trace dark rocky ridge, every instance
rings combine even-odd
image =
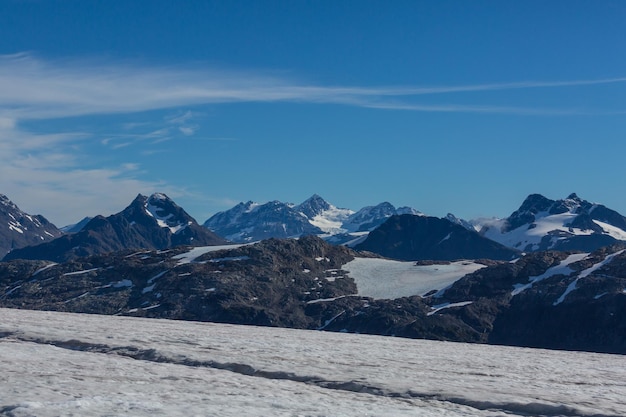
[[[544,273],[567,258],[571,254],[557,251],[531,253],[514,262],[486,262],[491,265],[463,277],[444,292],[424,297],[415,296],[389,300],[378,300],[354,295],[357,291],[355,280],[341,267],[358,254],[348,248],[330,245],[316,237],[310,236],[295,240],[269,240],[252,245],[207,253],[189,263],[182,262],[180,256],[192,247],[180,247],[165,251],[120,252],[83,258],[57,265],[22,260],[0,263],[0,306],[7,307],[124,315],[341,331],[419,338],[618,353],[626,352],[626,247],[605,248],[570,264],[566,275],[554,275],[536,282],[515,296],[512,289]],[[380,280],[391,280],[395,277],[382,275]]]
[[[392,217],[368,235],[364,242],[356,245],[355,249],[373,252],[386,257],[403,260],[441,260],[474,259],[485,258],[499,260],[510,260],[519,254],[516,250],[510,249],[446,219],[426,216],[401,215]]]
[[[224,244],[225,240],[201,226],[181,208],[163,194],[156,194],[149,197],[138,195],[132,203],[121,212],[107,217],[97,216],[92,219],[77,233],[64,235],[50,242],[15,250],[6,255],[5,260],[20,259],[40,259],[61,262],[81,257],[133,248],[154,249],[163,249],[181,245],[191,245],[195,246]],[[154,211],[153,215],[148,208]]]

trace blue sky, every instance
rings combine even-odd
[[[166,192],[200,222],[242,200],[300,202],[316,192],[337,206],[355,209],[385,201],[441,217],[450,211],[461,217],[508,216],[530,192],[561,199],[573,192],[626,214],[626,140],[626,3],[621,1],[222,1],[166,1],[0,0],[0,191],[29,213],[41,213],[60,226],[97,214],[107,215],[122,210],[137,193]]]

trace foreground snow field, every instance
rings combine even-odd
[[[0,416],[116,415],[151,416],[499,416],[507,415],[588,416],[626,416],[626,356],[463,344],[349,334],[149,319],[0,309]]]

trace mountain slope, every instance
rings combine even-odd
[[[547,250],[577,250],[590,251],[622,241],[626,241],[626,217],[602,205],[588,202],[579,198],[575,193],[562,200],[552,200],[538,194],[532,194],[525,199],[521,206],[506,219],[480,220],[474,222],[482,235],[506,246],[527,252]]]
[[[202,227],[180,207],[164,194],[156,193],[149,197],[138,195],[132,203],[121,212],[107,217],[97,216],[89,221],[79,232],[62,236],[50,242],[12,251],[5,258],[6,260],[17,259],[43,259],[58,262],[84,256],[132,248],[163,249],[179,245],[213,245],[222,244],[226,241],[208,230]]]
[[[9,251],[32,245],[34,245],[54,239],[62,234],[60,230],[41,215],[29,215],[21,210],[4,195],[0,194],[0,258],[4,257]]]
[[[474,259],[484,258],[489,259],[509,260],[518,255],[516,251],[499,244],[448,220],[426,216],[402,215],[400,216],[393,216],[383,224],[371,232],[363,242],[354,247],[358,250],[364,250],[376,253],[386,257],[404,260],[441,260]]]

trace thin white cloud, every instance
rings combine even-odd
[[[562,109],[540,108],[529,108],[505,106],[458,105],[428,105],[412,104],[393,102],[379,102],[377,103],[362,103],[363,107],[379,109],[413,111],[422,112],[469,113],[508,114],[535,116],[557,116],[580,115],[605,114],[610,114],[607,112],[597,113],[592,111],[581,109]]]
[[[191,127],[184,127],[182,126],[177,129],[181,132],[181,133],[187,136],[190,136],[194,134],[195,132],[195,128]]]
[[[110,64],[97,62],[69,60],[45,61],[26,54],[0,56],[0,118],[35,119],[95,114],[126,113],[211,103],[246,102],[275,102],[282,101],[342,104],[369,107],[382,107],[389,98],[409,100],[416,96],[502,90],[549,88],[625,83],[626,77],[586,80],[552,81],[532,81],[452,86],[353,87],[335,86],[316,86],[266,74],[262,74],[201,68],[150,67],[129,63]],[[472,112],[481,107],[483,112],[502,112],[498,106],[443,106],[405,102],[416,111]],[[173,117],[171,123],[186,123],[192,116],[191,111]],[[523,109],[512,109],[516,113],[535,114]]]

